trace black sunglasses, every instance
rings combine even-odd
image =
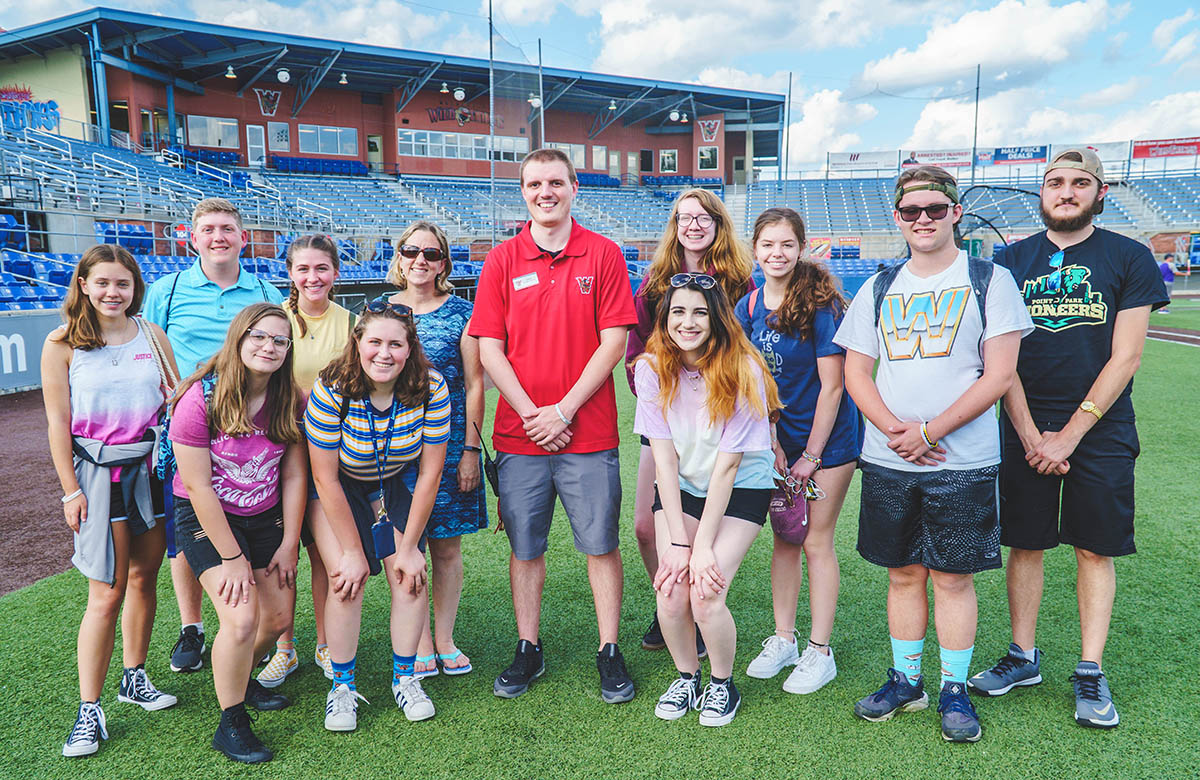
[[[953,204],[945,203],[940,203],[922,207],[912,206],[899,207],[897,210],[902,221],[907,222],[916,222],[919,218],[922,211],[932,220],[936,221],[945,218]]]
[[[698,287],[705,290],[713,289],[717,283],[714,277],[707,274],[686,272],[673,275],[670,280],[670,286],[674,288],[682,288],[691,285]]]
[[[438,262],[446,258],[440,248],[434,247],[421,248],[414,245],[401,245],[398,250],[401,255],[407,259],[414,259],[419,255],[423,255],[425,260],[429,262]]]
[[[403,319],[411,319],[413,316],[412,308],[405,304],[393,303],[384,299],[377,299],[366,304],[365,311],[377,314],[386,312],[390,312],[396,316]]]

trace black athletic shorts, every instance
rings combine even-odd
[[[865,560],[890,568],[920,564],[932,570],[950,573],[974,573],[1001,567],[997,503],[998,465],[968,470],[932,469],[918,472],[893,469],[864,461],[857,550]]]
[[[751,522],[761,526],[765,524],[773,489],[764,489],[734,488],[732,492],[723,516],[731,516]],[[699,520],[702,515],[706,498],[694,496],[690,492],[680,489],[681,504],[683,513]],[[660,498],[656,484],[652,511],[657,512],[663,508]]]
[[[1134,463],[1140,451],[1135,423],[1102,420],[1085,435],[1068,461],[1070,468],[1066,475],[1041,475],[1028,466],[1023,447],[1009,420],[1005,418],[1002,427],[1003,457],[1000,474],[1001,543],[1006,546],[1031,550],[1051,549],[1062,543],[1105,556],[1120,556],[1134,553]],[[1060,431],[1065,420],[1052,421],[1035,417],[1035,425],[1042,431]]]
[[[282,500],[269,509],[257,514],[243,516],[225,513],[230,529],[240,548],[253,569],[265,569],[283,541],[283,527]],[[175,530],[177,547],[184,555],[197,577],[207,570],[221,564],[221,556],[207,536],[198,519],[190,500],[174,495]]]
[[[138,508],[135,503],[129,512],[125,506],[123,491],[120,481],[111,483],[109,514],[110,522],[125,521],[132,536],[139,536],[149,530],[147,523],[141,516]],[[164,519],[164,494],[162,482],[155,476],[150,475],[150,492],[153,512],[156,519],[160,522]]]

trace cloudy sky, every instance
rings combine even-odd
[[[539,36],[545,65],[783,93],[793,72],[791,167],[811,167],[829,151],[970,147],[973,123],[975,67],[983,67],[978,139],[981,147],[1052,142],[1096,142],[1200,135],[1200,14],[1185,0],[1147,2],[1016,0],[657,0],[494,0],[496,30],[535,63]],[[112,0],[104,5],[226,24],[470,56],[487,57],[487,0],[338,0]],[[75,0],[0,0],[0,25],[12,29],[96,4]]]

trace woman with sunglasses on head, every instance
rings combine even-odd
[[[629,334],[626,357],[628,367],[644,351],[654,325],[659,305],[670,288],[670,280],[678,273],[704,273],[716,279],[730,301],[735,301],[754,288],[751,256],[736,235],[732,218],[721,199],[711,190],[696,188],[683,191],[676,199],[645,278],[634,297],[638,323]],[[634,508],[636,537],[640,554],[647,572],[652,580],[659,567],[655,536],[656,526],[651,508],[655,470],[648,441],[642,437]],[[643,649],[657,650],[665,646],[656,614],[642,638]],[[637,394],[633,371],[630,367],[627,375],[632,391]],[[698,634],[697,643],[703,657],[704,643]]]
[[[338,245],[328,236],[315,234],[297,238],[287,248],[286,265],[290,283],[290,294],[284,305],[295,339],[292,350],[294,380],[305,397],[310,393],[319,372],[344,350],[355,316],[333,300],[335,285],[341,271]],[[316,636],[314,661],[331,680],[332,674],[324,628],[324,607],[327,596],[327,574],[311,532],[314,515],[320,508],[315,488],[310,481],[305,519],[301,531],[301,544],[308,554]],[[277,688],[299,665],[294,639],[294,607],[293,603],[290,624],[278,639],[275,652],[256,679],[267,688]]]
[[[291,620],[300,532],[304,512],[307,459],[300,423],[304,399],[292,380],[292,328],[282,306],[257,302],[235,315],[220,351],[180,384],[173,401],[169,432],[177,468],[173,483],[176,542],[218,612],[220,627],[212,646],[213,679],[222,714],[212,745],[234,761],[256,763],[271,760],[273,753],[252,733],[245,705],[261,710],[280,710],[290,703],[251,678],[255,661],[268,651]]]
[[[334,679],[325,707],[325,727],[332,731],[353,731],[357,726],[358,694],[355,677],[356,655],[361,625],[363,589],[369,575],[384,572],[391,592],[390,634],[393,653],[392,696],[410,722],[432,718],[436,710],[415,675],[415,655],[428,612],[424,551],[425,533],[441,478],[449,432],[450,402],[446,381],[426,361],[409,307],[377,299],[366,306],[342,354],[321,372],[309,400],[304,423],[321,510],[312,529],[331,579],[325,614]],[[415,490],[409,493],[402,474],[419,466]]]
[[[418,678],[437,675],[439,664],[446,675],[464,675],[472,670],[470,659],[454,644],[454,629],[463,586],[462,536],[487,527],[485,493],[481,481],[480,444],[484,405],[483,370],[479,359],[478,340],[466,335],[473,308],[472,303],[453,294],[454,289],[449,280],[452,268],[446,234],[435,224],[423,221],[410,224],[398,241],[388,278],[400,290],[384,298],[393,303],[406,305],[412,310],[420,343],[431,366],[444,377],[450,396],[450,435],[447,445],[445,464],[431,520],[426,530],[432,569],[433,633],[427,613],[414,669]],[[416,487],[417,469],[405,470],[404,479],[410,491]]]
[[[63,756],[91,755],[108,735],[100,698],[113,651],[118,613],[122,624],[123,668],[117,700],[136,704],[151,712],[175,705],[177,697],[157,690],[146,675],[145,663],[156,607],[156,578],[165,550],[162,485],[145,466],[154,444],[153,431],[168,388],[157,362],[160,354],[173,377],[175,361],[163,331],[137,316],[145,289],[137,262],[123,247],[101,244],[85,251],[73,274],[62,311],[65,323],[47,337],[40,362],[51,455],[63,490],[62,509],[76,542],[72,562],[88,579],[87,606],[78,632],[77,659],[81,700],[76,721],[62,749]]]
[[[701,725],[720,726],[733,721],[741,698],[731,679],[737,631],[725,597],[743,558],[765,522],[774,482],[770,419],[780,407],[777,390],[759,353],[746,338],[719,283],[710,275],[683,273],[671,277],[644,354],[634,362],[635,381],[638,393],[634,431],[649,438],[655,469],[654,512],[659,565],[653,579],[661,628],[679,675],[657,702],[655,715],[673,721],[698,708]],[[694,639],[694,624],[701,627],[708,649],[712,678],[701,695],[698,654]]]
[[[763,649],[747,668],[747,676],[769,680],[790,664],[796,666],[782,686],[787,693],[813,693],[837,676],[830,642],[840,581],[839,567],[834,547],[834,530],[863,442],[863,428],[859,412],[843,386],[844,350],[832,341],[847,305],[827,267],[804,258],[805,227],[800,215],[790,208],[771,208],[760,214],[753,228],[753,250],[766,278],[763,287],[740,299],[734,310],[752,344],[759,348],[778,387],[784,406],[772,434],[777,471],[790,477],[794,486],[818,497],[807,503],[809,531],[801,546],[774,535],[771,574],[775,633],[763,641]],[[796,613],[803,575],[801,556],[808,562],[811,627],[807,645],[801,653],[797,648]]]

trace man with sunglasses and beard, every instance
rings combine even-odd
[[[1040,684],[1042,655],[1035,642],[1035,627],[1043,594],[1043,552],[1065,542],[1075,548],[1082,654],[1073,676],[1076,723],[1089,727],[1111,729],[1120,722],[1101,663],[1116,593],[1114,557],[1134,553],[1134,463],[1139,451],[1131,394],[1133,377],[1139,366],[1151,311],[1169,302],[1151,252],[1139,242],[1092,225],[1094,217],[1102,213],[1107,192],[1101,160],[1088,148],[1074,148],[1059,152],[1047,166],[1041,190],[1041,215],[1047,230],[1005,249],[999,262],[1012,271],[1037,330],[1021,346],[1016,379],[1004,399],[1002,419],[1001,544],[1010,547],[1006,577],[1013,638],[1007,654],[989,669],[972,676],[968,687],[977,693],[999,696],[1016,687]]]
[[[546,577],[545,553],[556,496],[560,497],[572,528],[576,548],[586,556],[599,629],[598,667],[602,700],[611,703],[632,700],[635,690],[617,645],[623,574],[617,537],[621,490],[617,447],[619,443],[613,371],[624,355],[628,330],[637,320],[622,251],[615,243],[579,226],[570,215],[579,184],[570,158],[558,149],[537,149],[526,156],[520,167],[521,191],[531,218],[518,235],[490,250],[480,276],[469,334],[478,338],[482,364],[500,392],[493,437],[499,473],[498,510],[511,544],[510,577],[518,640],[514,661],[494,682],[494,695],[511,699],[524,693],[545,668],[539,632],[542,595]]]
[[[912,254],[908,262],[876,274],[859,290],[833,340],[845,349],[845,387],[869,422],[860,459],[863,471],[858,550],[866,560],[889,569],[887,607],[892,661],[883,687],[855,703],[854,715],[874,723],[929,706],[920,667],[928,621],[927,583],[932,582],[941,663],[939,705],[942,738],[951,742],[976,742],[983,733],[965,686],[975,638],[977,611],[973,574],[1001,567],[996,486],[1001,446],[993,407],[1012,383],[1021,338],[1033,329],[1010,272],[970,257],[955,244],[954,227],[962,215],[956,180],[942,168],[921,166],[905,170],[896,181],[894,219]]]

